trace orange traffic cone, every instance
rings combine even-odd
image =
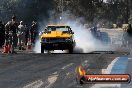
[[[9,51],[7,44],[8,46],[8,42],[6,40],[4,44],[2,47],[3,49],[2,53],[8,53]]]
[[[1,53],[9,53],[9,50],[7,45],[4,45],[3,48],[3,52]]]
[[[29,37],[28,39],[27,46],[27,50],[31,50],[32,48],[31,41]]]

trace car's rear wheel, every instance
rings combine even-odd
[[[73,47],[72,47],[70,48],[69,49],[69,53],[73,53]]]

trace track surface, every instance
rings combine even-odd
[[[84,85],[82,86],[77,84],[75,78],[75,71],[76,67],[83,63],[87,61],[88,65],[90,70],[88,71],[95,73],[100,74],[102,69],[106,69],[111,62],[117,57],[125,56],[122,54],[124,53],[110,54],[36,54],[25,52],[21,52],[21,51],[17,53],[19,54],[10,55],[6,55],[0,54],[0,88],[90,88],[90,87],[95,84],[90,84]],[[112,31],[106,30],[102,30],[102,38],[103,42],[107,43],[107,42],[114,46],[112,47],[115,47],[119,48],[119,51],[122,51],[121,47],[122,47],[123,32],[122,31],[110,30]],[[130,49],[130,47],[132,44],[125,44],[125,48],[123,48],[123,50],[127,48],[128,49]],[[126,40],[125,43],[128,43]]]
[[[107,68],[108,64],[116,57],[122,55],[115,55],[117,54],[112,55],[106,54],[94,54],[96,55],[90,54],[72,54],[74,55],[66,54],[52,54],[50,55],[46,54],[42,55],[38,54],[26,54],[28,55],[23,54],[20,54],[16,55],[0,55],[0,88],[21,88],[27,85],[34,86],[40,85],[42,81],[42,83],[41,88],[75,88],[80,87],[82,86],[77,85],[75,78],[75,68],[82,63],[87,60],[88,61],[89,69],[96,73],[101,73],[101,69],[103,69]],[[87,87],[86,88],[90,87],[92,85],[85,85],[83,88]],[[31,84],[35,82],[38,82],[34,84]],[[42,80],[41,81],[41,82],[38,81]],[[29,86],[28,88],[30,88]]]

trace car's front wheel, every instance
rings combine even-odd
[[[41,53],[44,53],[44,46],[45,45],[41,44]]]

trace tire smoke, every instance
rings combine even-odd
[[[63,15],[58,23],[59,24],[64,24],[70,26],[74,33],[74,38],[76,42],[76,46],[74,50],[74,53],[87,53],[95,51],[109,51],[110,47],[109,46],[102,43],[99,39],[95,38],[94,34],[93,36],[91,32],[90,33],[90,28],[85,28],[83,24],[81,24],[80,19],[72,20],[68,18],[70,17],[67,17],[67,16],[63,14]],[[41,45],[39,40],[37,40],[34,48],[34,52],[36,53],[40,53],[41,52],[41,48],[40,50]],[[53,52],[56,53],[65,53],[65,51],[60,51],[60,52],[58,51]],[[40,27],[42,29],[44,29],[44,26],[43,28],[41,24]]]
[[[105,51],[109,50],[109,47],[101,42],[99,39],[95,38],[94,34],[93,36],[92,34],[89,27],[88,29],[86,28],[81,24],[77,23],[73,21],[71,21],[67,23],[72,29],[74,32],[74,36],[76,43],[75,52],[80,53],[87,53],[95,51]]]

